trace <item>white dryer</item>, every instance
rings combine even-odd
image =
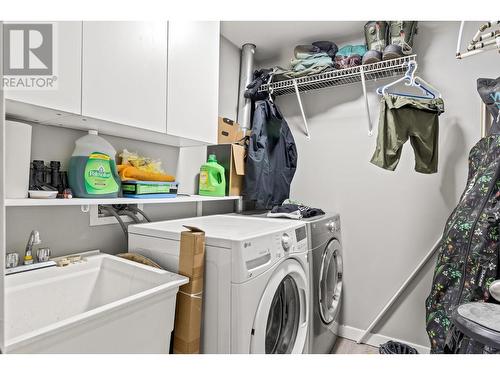
[[[182,225],[196,226],[206,232],[205,281],[201,346],[203,353],[302,353],[306,347],[306,343],[309,320],[309,300],[310,288],[308,280],[309,267],[307,263],[308,244],[305,224],[301,222],[267,219],[256,220],[248,217],[232,215],[213,215],[129,226],[129,250],[147,256],[166,269],[176,273],[178,266],[180,232],[186,229]]]

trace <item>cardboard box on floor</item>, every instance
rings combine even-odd
[[[200,352],[201,321],[202,317],[203,284],[205,255],[205,233],[198,228],[185,226],[189,230],[181,232],[179,263],[179,268],[178,273],[190,278],[190,282],[180,287],[177,297],[175,321],[173,337],[173,354],[196,354]]]
[[[216,154],[217,162],[224,167],[226,180],[226,196],[238,196],[242,195],[244,185],[245,163],[245,158],[246,150],[244,146],[237,144],[220,144],[207,147],[207,159],[209,154]]]
[[[228,118],[218,117],[218,144],[229,144],[237,142],[244,138],[244,133],[241,129],[239,124]]]

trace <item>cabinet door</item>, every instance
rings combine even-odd
[[[81,114],[81,74],[82,22],[72,21],[63,21],[61,22],[54,22],[54,34],[55,38],[54,43],[54,74],[57,78],[57,84],[54,89],[46,90],[24,89],[26,90],[5,90],[6,99],[10,99],[40,106],[77,114]]]
[[[209,143],[217,143],[218,90],[219,62],[219,49],[220,37],[219,22],[205,21],[199,22],[170,21],[169,25],[168,54],[168,93],[167,116],[167,130],[168,134]]]
[[[83,66],[82,89],[82,115],[154,131],[166,133],[167,57],[167,22],[92,21],[83,23]]]

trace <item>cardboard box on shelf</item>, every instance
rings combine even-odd
[[[203,283],[205,256],[205,233],[201,230],[195,227],[185,227],[189,230],[181,232],[179,267],[178,273],[185,276],[189,277],[190,282],[180,287],[177,297],[175,322],[173,336],[173,354],[194,354],[199,353],[200,349],[201,322],[202,316]]]
[[[237,144],[220,144],[207,147],[207,158],[209,154],[216,154],[217,162],[224,167],[225,171],[226,185],[226,196],[238,196],[242,195],[244,186],[245,162],[245,157],[246,151],[244,146]]]
[[[228,144],[240,141],[244,137],[244,133],[241,129],[239,124],[228,118],[218,117],[218,144]]]

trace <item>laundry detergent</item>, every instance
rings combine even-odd
[[[199,195],[210,196],[225,196],[226,186],[225,170],[223,166],[217,163],[216,155],[210,153],[207,163],[203,164],[200,169],[199,182]]]
[[[69,185],[73,192],[73,197],[84,198],[114,198],[119,196],[121,182],[117,172],[115,159],[116,155],[116,151],[110,143],[98,136],[97,131],[91,130],[88,135],[83,136],[76,141],[74,151],[70,160],[68,173]]]

